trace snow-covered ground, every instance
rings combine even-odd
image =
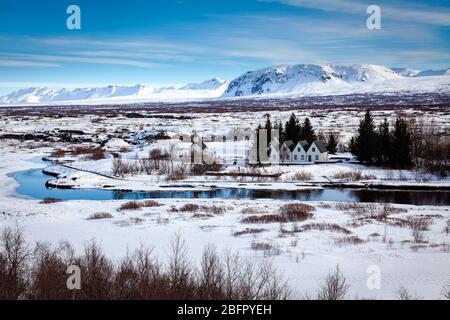
[[[236,145],[230,143],[237,131],[255,127],[265,121],[265,112],[230,112],[218,115],[204,113],[142,118],[129,118],[124,116],[104,117],[93,114],[78,117],[6,116],[0,120],[0,133],[21,136],[42,134],[44,138],[40,141],[13,139],[0,139],[0,228],[17,224],[24,227],[27,238],[32,241],[47,241],[55,245],[62,240],[69,240],[79,251],[87,240],[96,239],[111,257],[118,259],[134,248],[143,244],[153,247],[163,262],[167,254],[169,242],[175,233],[180,233],[189,245],[192,257],[198,261],[203,247],[212,243],[220,249],[227,247],[255,260],[271,259],[286,276],[297,298],[315,292],[328,272],[339,263],[351,286],[351,298],[395,298],[395,291],[402,285],[419,298],[439,298],[441,289],[450,278],[450,236],[445,230],[450,220],[450,206],[428,206],[369,204],[356,205],[331,202],[306,202],[314,207],[312,218],[302,222],[244,223],[246,217],[279,213],[280,207],[294,201],[272,199],[157,199],[161,206],[131,211],[118,210],[127,200],[92,201],[80,200],[45,204],[35,199],[26,198],[15,191],[19,184],[10,173],[46,166],[33,159],[50,156],[55,150],[110,141],[103,146],[111,152],[119,152],[125,160],[146,157],[153,148],[168,149],[180,134],[191,134],[193,129],[203,136],[227,136],[228,142],[225,149],[219,142],[208,142],[210,150],[218,156],[223,154],[223,150],[242,156],[246,151],[246,142],[239,140]],[[332,181],[341,182],[335,175],[347,171],[360,171],[364,177],[359,183],[450,185],[449,180],[405,170],[401,171],[367,167],[348,162],[311,165],[298,165],[270,167],[261,169],[265,174],[281,173],[280,178],[263,180],[247,178],[191,176],[182,181],[168,182],[163,175],[137,175],[115,180],[95,173],[111,175],[112,154],[105,159],[89,160],[83,155],[67,154],[57,159],[83,171],[57,166],[49,169],[61,174],[59,182],[80,188],[97,188],[106,185],[117,189],[140,190],[170,190],[167,185],[189,185],[189,189],[201,190],[213,185],[220,187],[295,190],[309,188],[320,188],[320,184]],[[346,143],[356,130],[362,110],[303,110],[295,112],[300,118],[309,116],[314,127],[325,133],[333,131],[342,143]],[[439,133],[449,129],[450,120],[447,112],[410,109],[401,112],[423,119],[426,126],[431,126]],[[367,288],[368,266],[377,266],[381,272],[381,287],[378,291]],[[415,219],[425,219],[430,225],[423,233],[423,242],[415,243],[410,222]],[[72,139],[92,138],[93,142],[64,142],[61,138],[61,130],[72,130]],[[392,120],[396,114],[392,109],[373,112],[377,123],[385,117]],[[88,221],[88,216],[99,212],[109,212],[114,218]],[[273,121],[286,121],[292,111],[283,111],[271,114]],[[147,139],[163,129],[172,139],[155,140]],[[225,171],[248,170],[240,163],[234,164],[228,161]],[[178,210],[185,204],[197,204],[200,208],[195,212],[182,212]],[[298,173],[311,174],[307,181],[299,181],[296,177]],[[251,248],[260,243],[266,244],[269,249],[260,251]],[[213,206],[222,208],[223,212],[214,212]],[[341,158],[350,158],[350,154],[340,153]]]

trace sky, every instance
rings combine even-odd
[[[125,1],[85,0],[0,0],[0,95],[28,86],[72,87],[101,86],[111,84],[133,85],[139,83],[155,86],[178,85],[206,80],[215,77],[230,80],[247,71],[274,65],[305,63],[356,63],[379,64],[391,67],[408,67],[420,70],[446,68],[450,67],[450,1],[406,0],[402,1],[318,0],[129,0]],[[370,4],[377,4],[381,10],[381,29],[369,30],[365,22],[369,16],[365,11]],[[78,5],[81,11],[81,30],[69,30],[66,25],[68,5]]]

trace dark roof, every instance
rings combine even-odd
[[[308,151],[309,147],[309,143],[305,140],[301,140],[300,142],[299,140],[299,143],[305,151],[305,152]]]
[[[295,144],[292,140],[289,140],[284,142],[286,145],[290,150],[291,151],[293,151],[294,150],[296,145]]]
[[[321,153],[323,153],[327,152],[327,150],[323,143],[317,140],[316,139],[313,143],[315,144]]]

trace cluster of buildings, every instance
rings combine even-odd
[[[234,139],[219,141],[207,141],[197,135],[193,135],[188,143],[185,138],[181,140],[176,149],[176,158],[181,161],[196,163],[210,159],[220,159],[222,163],[239,164],[255,164],[259,162],[266,164],[308,164],[319,163],[328,161],[328,152],[323,143],[317,140],[309,144],[306,140],[295,143],[290,140],[281,144],[275,143],[270,145],[267,156],[263,155],[257,158],[256,154],[255,145],[250,138],[240,139]]]

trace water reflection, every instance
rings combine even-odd
[[[66,200],[118,200],[127,199],[132,200],[162,198],[199,198],[203,199],[216,198],[266,199],[276,199],[310,201],[375,202],[383,202],[403,204],[448,206],[450,203],[450,191],[429,191],[381,190],[339,189],[305,190],[298,191],[284,190],[260,190],[225,188],[202,191],[191,190],[185,191],[163,191],[141,192],[131,192],[91,189],[85,189],[81,190],[73,189],[55,189],[45,187],[45,182],[51,178],[42,173],[42,169],[20,172],[14,175],[20,186],[16,189],[19,194],[33,198],[42,199],[51,197]]]

